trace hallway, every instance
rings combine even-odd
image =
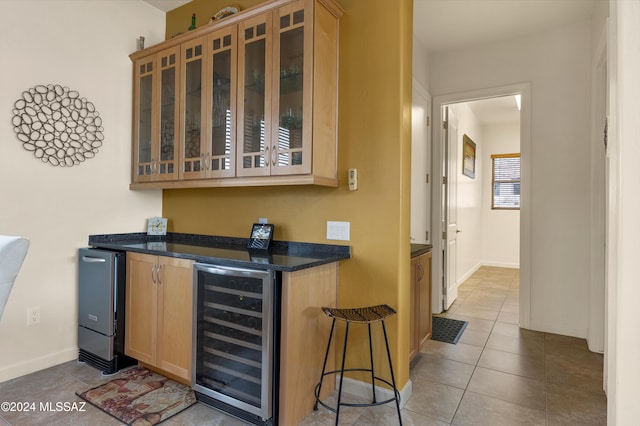
[[[405,409],[437,418],[456,425],[478,424],[485,425],[606,425],[606,398],[602,389],[603,356],[589,351],[585,340],[552,334],[522,330],[518,328],[519,297],[518,270],[484,267],[477,271],[459,287],[459,298],[444,316],[469,322],[458,344],[454,345],[432,341],[427,343],[412,366],[411,374],[415,390]]]

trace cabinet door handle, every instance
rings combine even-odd
[[[276,147],[274,144],[273,146],[271,155],[272,165],[274,167],[276,166],[276,162],[277,156]]]
[[[268,167],[270,160],[270,154],[269,147],[266,147],[265,150],[265,156],[266,164]]]
[[[162,283],[162,278],[163,266],[161,265],[159,265],[157,269],[157,275],[158,285],[161,285]]]
[[[152,281],[155,285],[156,281],[156,267],[155,263],[152,267]]]

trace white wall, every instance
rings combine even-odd
[[[458,121],[458,139],[457,144],[458,150],[457,171],[457,212],[458,226],[457,247],[456,283],[460,284],[480,266],[482,246],[482,191],[484,175],[484,166],[481,161],[485,147],[482,131],[477,119],[467,105],[463,104],[455,104],[451,106]],[[475,178],[470,178],[462,173],[463,143],[463,137],[466,133],[476,144],[476,171]]]
[[[412,68],[413,82],[412,97],[412,145],[411,168],[411,218],[410,233],[411,243],[427,244],[431,242],[432,233],[431,226],[431,189],[432,185],[431,166],[431,125],[429,121],[431,113],[431,99],[428,89],[428,56],[420,41],[414,35],[413,41]],[[426,175],[430,175],[430,182],[426,181]]]
[[[527,324],[533,329],[580,337],[586,337],[587,317],[589,239],[589,199],[590,81],[590,22],[582,22],[535,36],[509,40],[467,50],[432,55],[429,60],[430,88],[433,96],[444,95],[521,83],[531,83],[531,169],[530,216],[531,241],[522,241],[530,246],[530,294]]]
[[[410,243],[423,244],[429,244],[432,236],[431,229],[431,187],[432,183],[431,168],[431,128],[429,120],[431,113],[431,98],[422,86],[413,78],[412,101],[411,183]]]
[[[413,38],[412,51],[412,76],[425,91],[429,92],[429,80],[428,75],[429,69],[428,54],[421,41],[414,36]]]
[[[93,1],[55,0],[42,1],[4,0],[0,2],[0,53],[4,59],[0,71],[0,159],[0,234],[21,235],[31,239],[30,250],[10,296],[0,326],[0,382],[72,359],[77,357],[77,249],[86,245],[88,234],[144,231],[145,218],[161,214],[161,191],[135,192],[129,190],[131,149],[132,66],[127,55],[136,49],[136,37],[145,35],[147,47],[164,39],[165,14],[139,0],[118,1],[100,0]],[[39,161],[17,141],[11,122],[13,105],[22,92],[39,84],[59,84],[76,90],[94,104],[103,121],[105,141],[96,157],[71,168],[54,167]],[[29,307],[41,307],[41,324],[26,327],[26,312]]]
[[[520,122],[515,123],[495,124],[482,127],[482,137],[484,141],[482,156],[483,172],[482,199],[482,264],[486,265],[515,268],[519,267],[520,223],[520,210],[491,210],[491,203],[492,162],[491,155],[497,154],[520,153]]]

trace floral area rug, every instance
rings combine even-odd
[[[75,393],[81,398],[126,424],[134,426],[144,426],[157,424],[193,405],[196,401],[195,395],[191,388],[139,366],[121,372],[111,380],[103,384],[81,392]]]

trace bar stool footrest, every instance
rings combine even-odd
[[[339,406],[356,407],[369,407],[383,405],[397,400],[398,404],[400,403],[400,392],[394,387],[392,383],[385,379],[375,376],[374,377],[374,381],[382,382],[388,385],[393,391],[395,396],[385,400],[368,403],[349,403],[339,402]],[[316,402],[316,411],[318,403],[327,409],[335,413],[337,412],[337,407],[330,406],[321,401],[319,397],[319,391],[321,382],[318,382],[315,387],[314,393]],[[358,368],[352,368],[348,369],[345,369],[344,372],[355,371],[367,372],[371,373],[372,369]],[[328,375],[339,374],[343,372],[342,370],[334,370],[323,373],[322,379],[323,378]]]

